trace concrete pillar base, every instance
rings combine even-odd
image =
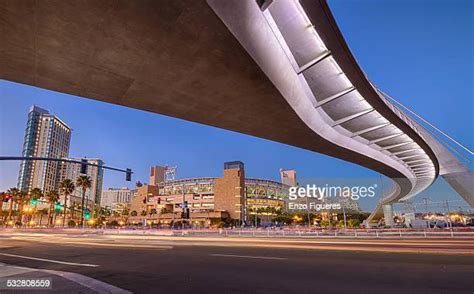
[[[387,226],[392,227],[394,226],[393,213],[393,208],[392,204],[386,204],[384,205],[383,206],[383,210],[385,222],[386,227]]]

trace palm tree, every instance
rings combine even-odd
[[[85,194],[87,189],[91,187],[92,183],[90,177],[86,175],[80,175],[76,180],[76,186],[82,188],[82,192],[81,209],[81,223],[80,221],[81,227],[83,227],[84,223],[84,208]]]
[[[43,193],[41,189],[39,188],[33,188],[29,193],[32,200],[36,200],[34,207],[34,211],[32,217],[32,219],[35,215],[37,208],[37,200],[43,197]]]
[[[48,210],[49,219],[48,223],[51,227],[53,223],[53,205],[57,202],[59,201],[59,197],[60,197],[57,191],[50,191],[46,193],[46,196],[49,202],[49,212]]]
[[[122,216],[128,216],[130,212],[129,212],[128,208],[124,208],[122,211]]]
[[[18,209],[19,213],[18,218],[20,223],[22,224],[23,222],[23,211],[25,203],[27,203],[28,202],[30,198],[29,194],[23,191],[18,191],[15,198],[15,202],[18,203]]]
[[[36,200],[42,197],[43,197],[43,193],[41,189],[39,188],[33,188],[30,192],[31,199],[36,199]]]
[[[1,192],[0,195],[0,221],[1,219],[3,224],[3,203],[6,198],[6,194],[5,192]]]
[[[122,219],[125,219],[125,223],[128,223],[128,217],[130,214],[130,213],[129,209],[125,207],[122,211]]]
[[[20,191],[16,188],[11,188],[7,190],[7,194],[11,195],[9,196],[11,197],[9,201],[10,201],[9,210],[7,220],[8,222],[11,221],[13,209],[13,204],[16,199],[17,195],[19,192]]]
[[[159,212],[158,217],[158,223],[161,228],[161,218],[162,214],[166,214],[171,212],[165,207],[162,207]]]
[[[64,206],[63,223],[63,227],[65,226],[66,216],[67,204],[67,200],[68,196],[72,194],[74,192],[75,188],[73,181],[69,179],[64,179],[60,184],[60,191],[64,196]]]
[[[154,215],[158,214],[157,213],[157,209],[153,208],[154,209],[150,209],[149,214],[150,218]]]
[[[47,208],[43,208],[43,209],[38,210],[39,215],[40,215],[39,224],[41,227],[42,223],[43,216],[48,215],[48,210]]]

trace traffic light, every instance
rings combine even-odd
[[[80,173],[83,174],[87,174],[87,163],[88,163],[87,159],[81,159],[81,166]]]
[[[12,197],[12,195],[8,194],[6,194],[3,199],[3,202],[8,202]]]
[[[91,214],[89,209],[84,209],[84,217],[87,221],[88,220],[91,218]]]
[[[182,218],[185,219],[189,219],[190,217],[190,209],[188,207],[188,202],[186,201],[185,200],[182,204]]]
[[[159,204],[161,204],[161,198],[159,196],[157,202]]]
[[[31,200],[31,204],[33,205],[37,205],[38,201],[36,198],[34,198]]]
[[[131,169],[127,168],[126,171],[126,181],[131,181],[132,171]]]
[[[59,212],[60,211],[62,206],[61,206],[60,202],[56,202],[54,208],[56,212]]]

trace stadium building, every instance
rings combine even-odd
[[[224,163],[223,177],[206,177],[174,180],[164,176],[168,174],[165,167],[159,168],[155,166],[151,168],[150,181],[153,185],[146,185],[137,188],[137,192],[131,202],[129,215],[127,219],[129,223],[166,224],[182,222],[205,227],[222,221],[231,222],[237,225],[244,223],[252,223],[257,218],[262,222],[267,222],[282,209],[288,194],[289,186],[280,182],[264,179],[246,178],[244,164],[238,161]],[[157,175],[163,176],[158,180]]]

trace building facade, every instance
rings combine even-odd
[[[162,182],[155,186],[146,185],[138,188],[136,195],[133,199],[130,208],[130,219],[134,222],[141,222],[145,219],[153,219],[157,221],[167,223],[181,220],[185,212],[189,210],[188,220],[194,223],[225,219],[234,221],[238,223],[253,222],[255,216],[269,219],[282,209],[284,203],[284,199],[288,197],[289,186],[270,180],[245,178],[245,171],[243,162],[225,162],[223,174],[220,178],[210,177],[183,179]]]
[[[125,187],[121,188],[110,188],[106,190],[102,191],[102,194],[100,204],[101,207],[106,208],[113,210],[117,210],[119,206],[121,208],[131,203],[133,191]]]
[[[177,167],[163,166],[156,165],[151,167],[150,170],[149,185],[159,185],[163,183],[163,182],[172,181],[175,179]]]
[[[24,157],[66,158],[68,156],[71,134],[71,128],[57,117],[45,110],[36,106],[32,106],[29,112],[25,134],[22,155]],[[29,191],[34,188],[40,188],[43,192],[57,190],[60,179],[60,175],[61,163],[53,161],[22,161],[21,163],[17,187],[23,191]]]
[[[149,185],[158,185],[163,182],[165,178],[166,168],[167,167],[161,166],[152,166],[150,169]]]
[[[298,184],[296,176],[296,172],[297,171],[293,170],[280,169],[280,172],[281,182],[286,185],[291,186],[298,186]]]
[[[89,176],[91,180],[91,187],[86,190],[85,197],[86,202],[88,206],[94,205],[98,207],[101,203],[101,199],[103,182],[103,168],[100,167],[104,164],[102,160],[97,158],[93,159],[87,159],[87,162],[97,166],[93,166],[89,165],[87,168],[87,176]],[[61,165],[60,180],[69,179],[75,183],[77,178],[81,175],[81,164],[72,162],[65,162]],[[69,203],[80,203],[82,198],[82,189],[77,186],[73,193],[69,198]],[[81,159],[74,158],[70,159],[76,161],[81,161]]]

